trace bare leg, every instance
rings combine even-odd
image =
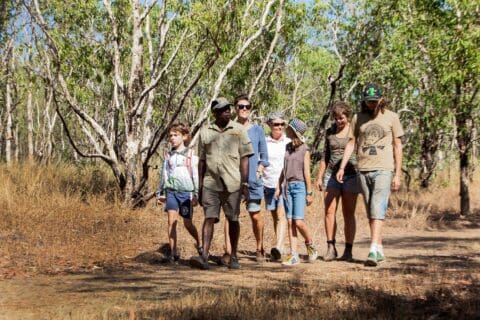
[[[325,209],[325,226],[326,236],[328,241],[335,239],[336,227],[336,216],[337,206],[340,195],[340,191],[338,189],[328,188],[325,193],[324,203]]]
[[[256,241],[256,249],[257,251],[261,251],[263,254],[263,240],[264,226],[264,222],[262,214],[258,211],[259,212],[249,212],[251,217],[253,230]]]
[[[224,226],[224,248],[225,254],[231,255],[232,250],[230,237],[229,232],[229,223],[228,219],[225,219]]]
[[[288,231],[290,246],[290,253],[296,253],[297,247],[297,233],[296,228],[292,219],[288,219]]]
[[[275,210],[271,211],[274,223],[274,229],[276,238],[276,242],[275,247],[281,251],[285,250],[284,249],[284,245],[285,235],[287,231],[287,221],[284,207],[279,207]]]
[[[203,225],[203,245],[204,249],[203,252],[203,257],[208,260],[209,251],[214,230],[215,219],[211,218],[206,218]]]
[[[231,244],[231,256],[235,258],[237,258],[237,254],[238,242],[240,234],[240,225],[238,221],[229,221],[229,233]]]
[[[374,243],[378,245],[382,245],[382,234],[383,220],[375,219],[370,219],[369,221],[370,227],[371,239],[371,243]]]
[[[178,220],[178,212],[174,210],[169,210],[167,211],[168,217],[168,233],[169,243],[171,251],[171,255],[173,256],[177,254],[177,233],[176,229]]]
[[[305,240],[307,242],[312,242],[312,238],[309,232],[308,228],[305,223],[304,220],[294,220],[294,226],[296,226],[296,228],[294,229],[298,229],[298,230]]]
[[[356,231],[356,227],[355,212],[356,202],[358,194],[354,193],[346,192],[342,194],[342,204],[344,221],[345,243],[353,244],[355,236]]]
[[[185,227],[191,236],[195,239],[197,247],[201,247],[202,246],[202,242],[200,238],[196,228],[191,219],[185,219],[185,218],[183,219],[184,225]]]

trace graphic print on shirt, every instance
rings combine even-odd
[[[385,144],[377,144],[384,138],[386,134],[384,129],[380,125],[376,124],[369,124],[365,130],[365,142],[362,148],[362,153],[368,153],[368,155],[377,155],[377,148],[381,150],[385,148]]]

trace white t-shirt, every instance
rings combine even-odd
[[[264,168],[264,172],[263,183],[265,187],[272,188],[276,188],[280,176],[283,169],[285,156],[286,146],[291,140],[285,136],[283,136],[278,140],[273,139],[269,134],[266,139],[268,154],[269,166]]]

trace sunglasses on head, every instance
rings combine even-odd
[[[237,108],[240,110],[244,109],[249,110],[251,109],[252,105],[250,104],[237,104]]]
[[[270,124],[274,127],[280,127],[280,126],[284,127],[285,125],[285,123],[283,122],[273,122]]]

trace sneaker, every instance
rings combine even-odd
[[[282,263],[282,265],[287,266],[291,266],[296,265],[300,263],[300,260],[298,254],[291,254],[286,257],[286,258]]]
[[[383,253],[377,252],[376,257],[378,263],[385,261],[385,257]]]
[[[208,270],[210,267],[207,259],[206,259],[202,256],[195,256],[190,259],[190,263],[191,267],[192,267],[204,270]]]
[[[228,266],[231,269],[240,269],[240,265],[238,261],[238,258],[236,257],[231,256],[229,260],[230,260]]]
[[[265,262],[265,255],[263,250],[257,250],[256,253],[256,262],[261,263]]]
[[[318,255],[318,253],[313,243],[309,244],[306,244],[308,256],[308,262],[313,262],[317,259]]]
[[[370,252],[368,255],[367,259],[365,263],[366,266],[377,266],[377,253],[375,252]]]
[[[276,261],[280,260],[282,256],[280,250],[278,248],[274,247],[271,250],[271,259],[272,261]]]
[[[328,244],[327,252],[324,257],[323,256],[324,261],[331,261],[336,259],[338,255],[336,248],[334,244]]]

